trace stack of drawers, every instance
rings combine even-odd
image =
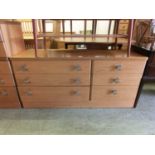
[[[10,65],[8,61],[0,61],[0,108],[16,108],[20,107],[20,103],[19,102],[17,93],[13,78],[11,72]]]
[[[92,94],[92,99],[93,103],[97,106],[106,107],[133,107],[139,85],[143,72],[145,65],[143,60],[133,60],[128,59],[124,60],[103,60],[105,61],[99,60],[95,60],[93,63],[93,73]]]
[[[129,20],[120,20],[118,30],[118,34],[125,34],[123,35],[128,34],[128,32]]]
[[[16,89],[13,77],[11,71],[10,65],[8,61],[2,60],[0,62],[0,108],[16,108],[20,107],[20,105]]]
[[[0,108],[16,108],[20,107],[20,105],[17,92],[16,89],[13,76],[12,73],[11,67],[9,62],[6,57],[5,47],[4,47],[5,45],[3,41],[2,40],[2,36],[0,33]]]
[[[23,105],[28,108],[31,107],[48,107],[79,106],[84,105],[83,101],[87,103],[89,101],[90,87],[90,73],[91,61],[89,60],[33,60],[24,60],[26,61],[18,60],[13,60],[12,62],[17,82],[18,88]],[[80,101],[81,105],[79,103]]]

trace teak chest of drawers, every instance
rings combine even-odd
[[[59,107],[68,108],[75,107],[80,108],[84,107],[91,108],[101,107],[99,108],[110,107],[114,108],[119,107],[127,107],[131,108],[134,107],[137,100],[137,95],[139,91],[139,87],[147,59],[148,58],[131,51],[134,20],[119,20],[115,21],[114,31],[111,35],[111,19],[109,23],[108,35],[96,34],[95,30],[97,25],[97,20],[93,20],[92,35],[87,35],[85,28],[84,37],[81,33],[79,37],[71,32],[71,36],[65,33],[56,34],[52,33],[50,38],[65,42],[67,48],[67,44],[83,44],[87,45],[87,49],[83,50],[66,49],[46,49],[46,41],[47,37],[43,34],[37,33],[38,21],[33,19],[34,49],[29,50],[25,50],[24,41],[22,35],[21,23],[17,22],[0,22],[0,108],[55,108]],[[38,49],[38,40],[40,35],[43,35],[44,41],[45,49]],[[55,42],[52,46],[55,48]]]
[[[128,58],[117,58],[112,57],[108,58],[102,57],[100,59],[92,57],[74,57],[70,56],[70,57],[59,58],[59,57],[49,59],[45,58],[33,59],[35,58],[12,58],[11,61],[17,84],[18,91],[24,108],[37,108],[68,107],[91,107],[89,108],[98,107],[134,107],[135,101],[137,94],[139,86],[143,73],[145,65],[147,58],[138,58],[134,57]]]

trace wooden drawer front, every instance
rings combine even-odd
[[[16,74],[16,77],[18,86],[73,86],[71,85],[79,86],[90,85],[90,74],[30,74],[26,76],[22,74]]]
[[[142,75],[140,74],[123,74],[119,75],[115,74],[95,74],[93,78],[93,85],[139,85]]]
[[[0,74],[0,86],[14,86],[15,85],[14,82],[12,75],[2,74]]]
[[[122,102],[134,103],[135,98],[137,93],[138,87],[139,86],[93,86],[92,93],[92,100],[101,101],[108,103],[109,102],[118,103],[116,102],[120,102],[124,101]]]
[[[62,60],[54,61],[38,61],[34,60],[36,61],[13,61],[14,72],[15,71],[17,73],[90,73],[90,68],[91,62],[86,60],[82,61],[66,61]]]
[[[79,101],[88,101],[89,99],[89,87],[28,87],[19,87],[19,90],[21,98],[24,104],[24,102],[51,102],[58,101],[62,102]]]
[[[7,108],[13,108],[20,107],[20,105],[17,94],[15,87],[0,87],[0,108],[7,107],[5,108],[9,107]]]
[[[125,59],[127,60],[98,60],[94,61],[93,66],[93,73],[96,74],[118,73],[125,73],[125,74],[127,73],[142,74],[145,66],[145,62],[140,60],[129,60]]]
[[[5,51],[3,43],[4,42],[0,42],[0,57],[6,57]]]
[[[8,61],[0,61],[0,75],[3,74],[10,74],[11,72],[10,66]]]
[[[72,101],[74,102],[24,102],[24,108],[90,108],[90,106],[92,107],[89,101],[82,102],[78,102],[74,101],[76,102]]]
[[[127,30],[128,28],[128,24],[120,24],[119,26],[119,30]]]

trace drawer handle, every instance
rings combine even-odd
[[[8,96],[8,92],[6,90],[2,90],[0,93],[1,96]]]
[[[112,83],[120,83],[120,79],[118,77],[113,79],[112,78]]]
[[[117,93],[117,90],[114,89],[109,92],[113,95],[117,95],[118,91]]]
[[[26,94],[28,96],[32,96],[32,94],[33,96],[32,91],[27,91]]]
[[[81,71],[82,70],[80,65],[78,64],[72,66],[72,70]]]
[[[122,69],[122,65],[121,64],[117,64],[116,63],[115,68],[117,71],[121,71]]]
[[[5,80],[1,79],[0,80],[0,84],[5,84]]]
[[[29,70],[28,69],[27,65],[23,64],[25,65],[21,65],[20,68],[20,70],[25,72]]]
[[[23,83],[26,84],[30,84],[32,82],[27,78],[23,80]]]
[[[73,90],[72,92],[71,90],[71,95],[76,96],[80,96],[80,92],[77,90]]]
[[[76,79],[71,79],[71,82],[75,84],[80,84],[81,82],[82,81],[78,78],[74,78]]]

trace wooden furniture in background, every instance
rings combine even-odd
[[[0,22],[0,34],[2,39],[1,39],[4,44],[5,44],[4,46],[6,54],[8,57],[18,53],[19,52],[21,52],[26,49],[25,48],[21,26],[20,22]]]
[[[148,59],[145,70],[143,78],[143,83],[148,82],[154,82],[155,80],[155,51],[148,50],[140,47],[136,45],[134,45],[133,44],[132,49],[136,51],[136,52],[148,57]]]
[[[13,75],[9,61],[5,60],[0,60],[0,108],[17,108],[21,107],[18,97],[18,96]]]
[[[129,20],[120,20],[119,23],[118,30],[118,34],[128,34],[129,24]]]
[[[25,50],[24,45],[24,43],[22,39],[22,34],[21,30],[20,23],[7,21],[7,22],[1,21],[0,24],[0,108],[19,108],[21,107],[21,103],[20,105],[18,94],[15,82],[12,70],[8,57],[18,53],[18,52]]]
[[[73,30],[73,22],[79,20],[73,20],[75,19],[69,20],[70,19],[65,20],[57,19],[58,20],[46,19],[41,19],[43,20],[38,20],[38,25],[37,30],[40,35],[46,32],[49,35],[57,35],[72,34],[72,35],[76,33]],[[124,34],[124,35],[128,34],[129,22],[129,20],[93,20],[94,19],[90,20],[84,19],[80,21],[83,21],[84,23],[84,28],[82,32],[80,32],[86,36],[89,34],[96,35],[96,29],[99,21],[109,21],[109,27],[107,31],[107,34],[113,33],[114,34]],[[45,47],[46,48],[67,48],[69,44],[70,49],[71,48],[74,49],[75,47],[75,45],[79,45],[83,44],[87,45],[87,49],[106,49],[108,48],[104,45],[98,43],[96,45],[90,42],[89,44],[85,42],[79,40],[79,42],[62,42],[62,39],[56,39],[56,40],[50,37],[42,37],[38,38],[38,48],[40,49]],[[34,48],[33,33],[32,20],[30,19],[18,19],[17,21],[21,22],[22,29],[25,45],[26,49],[29,49]],[[51,32],[47,32],[46,29],[46,24],[48,24],[47,21],[51,23],[54,26],[52,27],[51,28]],[[66,31],[65,26],[65,21],[69,21],[70,23],[70,32]],[[87,21],[92,21],[92,30],[87,31]],[[112,30],[112,21],[113,21],[114,26]],[[63,30],[61,31],[61,26]],[[74,45],[74,46],[70,46],[70,45]],[[115,47],[114,45],[111,46]],[[121,46],[120,44],[119,48]]]
[[[17,19],[19,20],[15,20],[21,23],[23,35],[25,45],[26,49],[30,49],[34,48],[34,42],[33,33],[32,20],[30,19]],[[60,20],[55,20],[45,19],[41,19],[43,20],[38,20],[38,25],[37,30],[39,34],[43,33],[43,32],[47,32],[49,34],[55,34],[59,35],[60,31]],[[52,41],[50,37],[45,37],[47,38],[38,38],[38,48],[42,49],[45,45],[47,48],[51,48]],[[53,26],[52,28],[51,26],[51,31],[46,31],[46,23],[47,25],[49,21]]]
[[[138,95],[140,95],[142,89],[144,84],[147,83],[154,83],[155,81],[155,30],[155,20],[151,19],[142,19],[140,20],[136,20],[135,25],[134,37],[136,41],[134,45],[132,46],[132,50],[136,51],[136,52],[148,57],[148,60],[146,65],[145,70],[143,77],[141,81],[140,87]]]
[[[80,38],[76,37],[78,38],[63,38],[55,39],[55,40],[57,44],[58,49],[62,48],[63,49],[68,49],[71,45],[75,47],[72,49],[76,49],[75,45],[85,45],[86,49],[89,50],[99,50],[104,49],[102,50],[115,49],[121,49],[124,44],[124,46],[126,45],[127,47],[127,39],[123,38],[117,40],[117,44],[116,46],[115,39],[116,38],[110,38],[106,37],[102,38],[93,38],[89,37],[85,38]]]

